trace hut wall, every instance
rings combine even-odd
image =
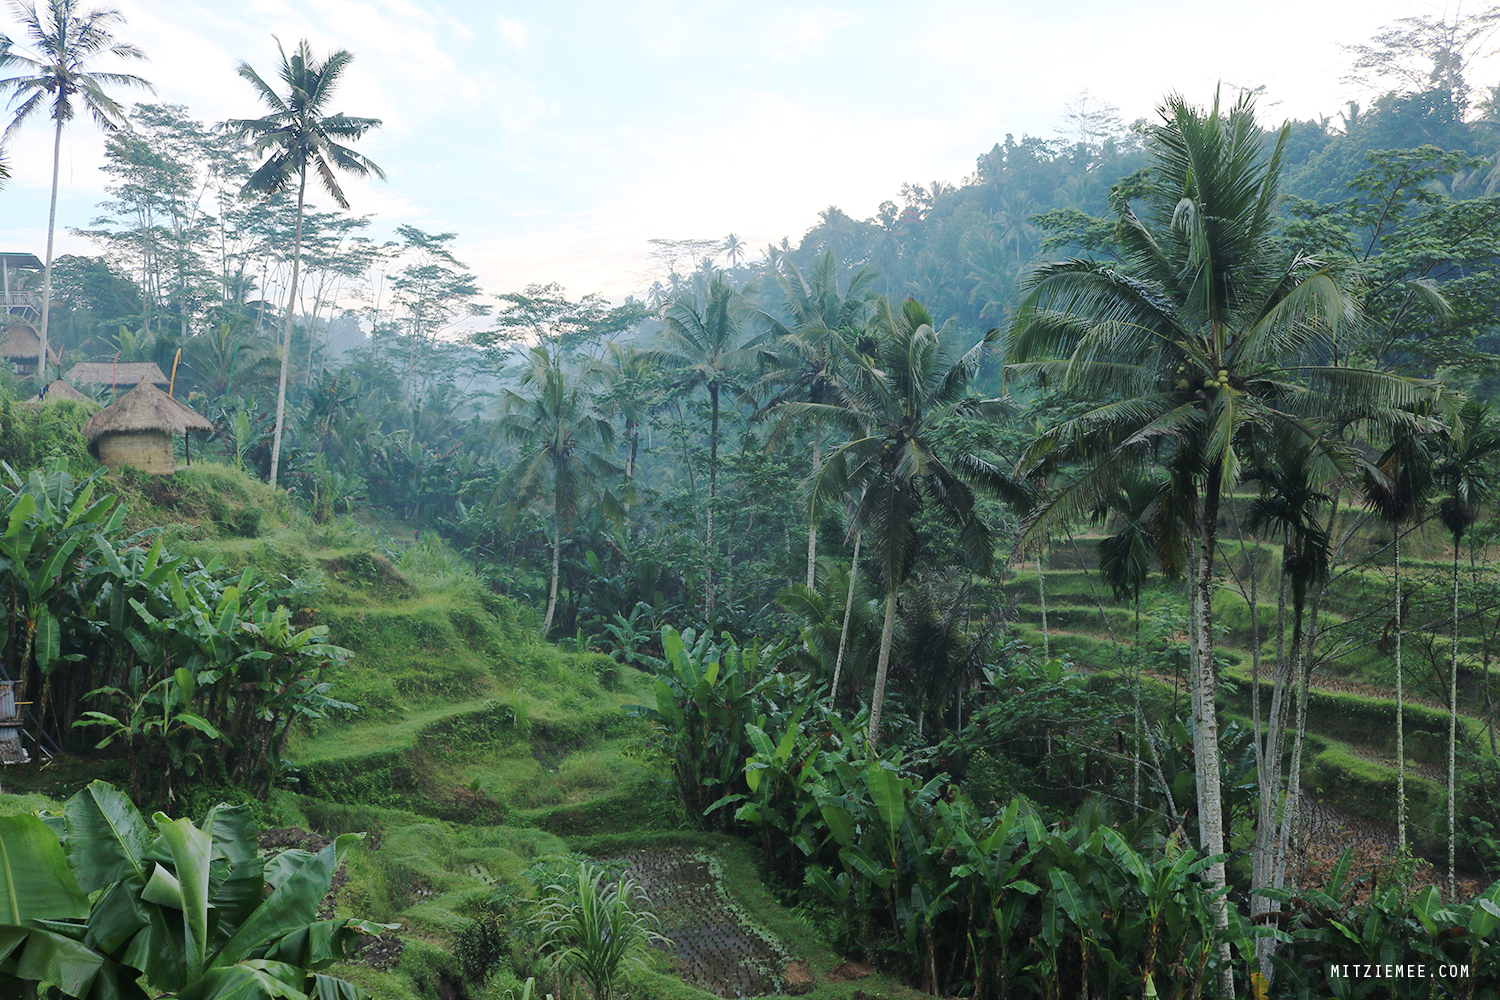
[[[141,432],[108,432],[99,436],[96,442],[97,453],[101,462],[113,470],[126,464],[153,474],[172,474],[175,470],[175,462],[172,436],[162,431],[145,431]]]

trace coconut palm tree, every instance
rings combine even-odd
[[[1437,515],[1451,535],[1453,549],[1452,572],[1452,604],[1447,793],[1448,870],[1447,885],[1449,898],[1453,900],[1456,884],[1456,771],[1458,658],[1459,650],[1459,550],[1463,534],[1472,528],[1478,516],[1480,506],[1492,489],[1491,465],[1500,453],[1500,427],[1493,422],[1491,408],[1486,404],[1470,401],[1460,410],[1455,428],[1447,440],[1447,449],[1437,467],[1436,476],[1446,495],[1438,503]]]
[[[756,417],[771,413],[792,401],[831,403],[838,401],[840,339],[849,339],[866,320],[877,274],[873,268],[863,267],[850,276],[846,289],[840,291],[836,256],[830,250],[820,257],[807,277],[792,263],[774,274],[783,292],[784,319],[762,312],[774,341],[767,347],[773,366],[756,388],[780,387],[758,411]],[[813,587],[817,553],[817,508],[809,508],[806,586]],[[812,476],[816,478],[821,465],[823,418],[813,418]],[[798,423],[796,414],[785,413],[770,437],[773,442]]]
[[[1072,260],[1038,268],[1011,327],[1007,352],[1017,376],[1044,379],[1101,403],[1047,431],[1023,459],[1034,470],[1075,464],[1079,472],[1029,519],[1023,543],[1086,510],[1128,473],[1165,457],[1175,472],[1175,488],[1191,498],[1195,516],[1190,607],[1193,725],[1200,845],[1208,855],[1224,855],[1211,597],[1221,497],[1238,481],[1247,437],[1274,429],[1307,445],[1321,472],[1349,466],[1348,453],[1318,431],[1324,419],[1412,419],[1409,409],[1436,389],[1430,383],[1328,364],[1332,332],[1356,310],[1333,273],[1280,241],[1276,223],[1277,183],[1289,129],[1283,128],[1268,158],[1248,94],[1230,108],[1199,109],[1172,94],[1149,135],[1155,170],[1140,193],[1141,213],[1127,200],[1120,206],[1118,261]],[[1209,868],[1211,885],[1224,886],[1224,863]],[[1216,920],[1227,927],[1227,904],[1218,896]],[[1219,983],[1221,995],[1232,991],[1232,980]]]
[[[133,45],[116,41],[112,29],[126,20],[118,11],[110,9],[82,11],[74,0],[48,0],[42,12],[30,0],[13,0],[12,7],[24,26],[32,53],[18,47],[11,38],[0,34],[0,68],[22,67],[22,75],[0,80],[0,93],[10,93],[15,112],[3,138],[8,141],[28,118],[47,107],[54,122],[53,166],[39,333],[40,343],[38,378],[45,382],[62,129],[76,115],[76,101],[106,133],[127,126],[125,111],[104,90],[113,86],[137,87],[153,93],[151,83],[133,74],[91,71],[89,65],[104,55],[126,60],[146,60],[144,53]]]
[[[714,530],[722,395],[746,378],[746,365],[754,353],[746,337],[749,309],[742,296],[718,272],[710,276],[696,275],[692,287],[676,295],[664,309],[664,325],[659,335],[663,347],[651,357],[677,369],[677,388],[690,390],[701,386],[708,392],[710,404],[709,494],[706,517],[705,572],[705,613],[711,620],[715,603],[714,565],[717,557]]]
[[[506,391],[502,399],[507,411],[500,425],[504,436],[521,446],[521,458],[496,490],[496,496],[510,498],[517,507],[526,507],[550,493],[552,529],[552,565],[543,632],[549,631],[554,620],[560,580],[562,535],[575,517],[585,494],[598,491],[601,481],[622,471],[602,457],[613,447],[613,429],[609,421],[596,412],[591,402],[599,375],[590,369],[570,379],[559,360],[554,360],[542,346],[532,347],[522,379],[522,392]],[[602,491],[603,506],[613,515],[618,507],[608,491]]]
[[[380,119],[348,117],[341,112],[328,115],[327,110],[341,77],[354,57],[346,50],[337,50],[320,63],[304,38],[289,57],[278,40],[282,63],[277,75],[288,90],[281,95],[247,63],[241,62],[237,73],[252,86],[271,113],[258,119],[231,120],[226,125],[252,141],[255,154],[271,153],[241,188],[242,197],[267,196],[297,187],[297,209],[293,264],[283,336],[270,476],[272,487],[277,483],[291,345],[291,334],[300,274],[307,180],[310,170],[342,209],[350,208],[334,170],[361,176],[374,175],[385,178],[380,166],[340,142],[358,139],[381,124]]]
[[[869,742],[878,743],[899,591],[914,570],[918,554],[918,519],[927,504],[957,529],[957,542],[965,556],[986,574],[993,562],[993,535],[976,511],[975,488],[1024,504],[1030,501],[1030,493],[976,453],[962,453],[944,460],[931,436],[933,425],[954,414],[991,419],[1009,409],[998,401],[971,398],[969,387],[989,338],[951,362],[942,342],[953,334],[952,323],[935,330],[930,312],[910,298],[898,313],[880,297],[870,331],[877,337],[870,357],[849,352],[848,386],[840,391],[842,403],[795,403],[789,409],[845,427],[854,437],[833,451],[812,482],[813,503],[830,502],[856,491],[860,498],[854,512],[855,528],[866,536],[880,564],[886,605],[872,699]]]

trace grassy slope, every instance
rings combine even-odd
[[[775,903],[760,882],[751,853],[729,841],[686,834],[667,771],[642,724],[623,714],[621,705],[652,698],[650,679],[596,654],[568,654],[537,639],[535,611],[484,592],[461,561],[433,542],[394,550],[404,539],[346,520],[314,525],[278,495],[234,469],[202,464],[170,478],[112,477],[111,487],[130,507],[130,528],[164,525],[173,550],[235,570],[249,565],[272,578],[303,577],[321,584],[309,613],[356,655],[337,675],[334,696],[360,705],[360,712],[322,720],[295,738],[288,754],[298,767],[296,782],[259,809],[264,826],[301,826],[325,834],[365,830],[369,839],[353,852],[335,905],[339,914],[401,923],[406,946],[398,967],[384,972],[357,961],[335,969],[381,998],[454,997],[454,986],[495,1000],[519,993],[519,985],[502,963],[482,989],[464,982],[458,958],[466,929],[495,892],[504,890],[535,857],[580,848],[607,855],[622,839],[676,838],[720,853],[732,897],[820,973],[836,961],[811,928]],[[0,815],[54,806],[101,771],[100,761],[61,760],[44,768],[7,772],[27,787],[27,794],[0,794]],[[632,996],[700,1000],[708,997],[658,968],[635,974]],[[817,996],[847,998],[861,983],[820,985]],[[862,985],[889,997],[909,992],[879,977]]]

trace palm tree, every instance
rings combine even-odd
[[[91,72],[88,67],[100,55],[130,60],[146,60],[145,54],[133,45],[116,41],[111,29],[126,19],[113,9],[80,11],[75,0],[48,0],[44,14],[30,0],[14,0],[12,7],[24,26],[34,54],[19,50],[12,39],[0,34],[0,67],[23,66],[23,75],[0,80],[0,92],[8,92],[16,111],[2,138],[7,142],[28,118],[46,106],[54,123],[53,168],[49,208],[48,237],[42,289],[38,378],[45,382],[61,140],[64,127],[75,115],[75,98],[106,133],[128,126],[124,110],[103,89],[108,86],[138,87],[154,93],[151,83],[133,74]]]
[[[241,196],[268,196],[286,191],[295,183],[297,190],[297,217],[293,264],[282,344],[275,427],[269,484],[277,485],[293,321],[301,263],[307,179],[310,168],[342,209],[350,208],[335,175],[335,168],[359,176],[385,176],[379,165],[335,140],[356,140],[381,124],[381,120],[325,113],[341,77],[353,58],[347,50],[337,50],[320,64],[304,38],[289,58],[278,39],[282,63],[278,75],[288,92],[282,96],[244,61],[238,66],[238,74],[252,85],[271,113],[259,119],[231,120],[227,125],[252,141],[255,154],[272,153],[242,186]]]
[[[991,419],[1003,410],[999,403],[969,397],[969,386],[989,337],[952,363],[943,348],[943,337],[952,335],[951,323],[935,331],[930,313],[912,298],[896,313],[884,297],[876,300],[872,330],[878,337],[873,357],[850,355],[849,386],[841,391],[842,403],[789,403],[790,410],[840,424],[856,435],[832,453],[812,482],[813,503],[829,502],[855,490],[860,496],[854,515],[856,529],[867,536],[880,564],[886,606],[872,699],[869,741],[872,747],[878,742],[896,613],[897,596],[914,569],[918,554],[917,520],[928,502],[957,529],[957,541],[965,556],[986,574],[993,562],[993,535],[975,510],[975,486],[1018,503],[1029,502],[1029,493],[975,453],[961,453],[944,462],[930,436],[933,425],[954,414]]]
[[[1114,533],[1100,538],[1096,545],[1099,573],[1117,600],[1131,599],[1134,613],[1132,680],[1133,709],[1135,729],[1132,787],[1132,805],[1139,811],[1141,761],[1139,752],[1142,742],[1144,718],[1140,697],[1141,642],[1140,633],[1141,589],[1149,577],[1153,560],[1159,560],[1165,574],[1176,577],[1180,574],[1186,554],[1179,542],[1181,526],[1171,523],[1171,509],[1162,501],[1170,486],[1141,474],[1135,473],[1125,477],[1118,487],[1101,496],[1092,514],[1096,523],[1107,526],[1112,519]]]
[[[1268,159],[1248,94],[1226,112],[1218,103],[1203,111],[1172,94],[1150,134],[1155,174],[1142,193],[1144,214],[1123,203],[1118,227],[1119,261],[1073,260],[1040,267],[1011,327],[1008,355],[1018,376],[1042,377],[1104,403],[1052,428],[1029,449],[1025,462],[1040,470],[1076,462],[1081,472],[1032,516],[1024,538],[1043,537],[1050,527],[1086,510],[1128,472],[1166,456],[1195,515],[1190,612],[1193,725],[1200,845],[1208,855],[1224,855],[1211,597],[1221,496],[1239,480],[1242,452],[1252,431],[1274,428],[1312,447],[1312,460],[1326,468],[1347,468],[1349,456],[1317,431],[1322,419],[1391,417],[1430,394],[1432,384],[1327,364],[1330,332],[1355,309],[1333,274],[1279,241],[1276,224],[1277,183],[1289,129],[1283,128]],[[1215,889],[1226,884],[1222,860],[1208,870]],[[1227,904],[1218,896],[1215,920],[1227,927]],[[1232,979],[1219,983],[1221,995],[1232,991]]]
[[[714,566],[717,557],[714,533],[720,417],[722,395],[744,376],[744,367],[751,354],[743,339],[749,310],[741,295],[717,273],[710,278],[696,277],[693,288],[673,297],[664,313],[664,326],[659,335],[664,346],[652,356],[678,368],[677,387],[683,389],[706,388],[710,402],[710,452],[705,554],[705,614],[711,618],[715,603]]]
[[[1316,445],[1297,440],[1275,439],[1260,443],[1261,460],[1245,471],[1244,481],[1259,485],[1259,495],[1249,503],[1244,529],[1253,535],[1264,533],[1282,538],[1277,634],[1277,665],[1263,743],[1260,722],[1258,686],[1252,690],[1259,788],[1256,848],[1252,853],[1252,888],[1282,887],[1301,788],[1301,771],[1310,675],[1304,629],[1309,588],[1326,579],[1330,563],[1328,530],[1317,518],[1319,508],[1334,501],[1313,478],[1318,463],[1311,461]],[[1282,780],[1288,706],[1286,695],[1289,687],[1297,707],[1290,765]],[[1252,918],[1271,911],[1272,901],[1258,894],[1252,898]],[[1292,600],[1290,644],[1284,643],[1288,594]],[[1272,945],[1270,938],[1257,942],[1257,954],[1268,959]]]
[[[559,361],[552,358],[542,346],[532,347],[521,388],[531,390],[527,395],[508,390],[503,397],[507,412],[501,423],[502,434],[522,447],[521,459],[496,490],[496,497],[509,497],[517,507],[529,506],[549,491],[552,520],[552,565],[543,633],[550,631],[555,615],[560,578],[562,533],[577,514],[582,496],[597,489],[601,479],[618,474],[620,470],[601,456],[613,446],[613,426],[594,410],[591,401],[598,374],[590,370],[570,380]],[[612,513],[615,507],[614,499],[605,492],[603,505]]]
[[[1402,590],[1401,539],[1403,525],[1420,520],[1425,505],[1434,487],[1432,457],[1419,435],[1400,433],[1375,464],[1375,470],[1365,478],[1365,503],[1383,521],[1391,527],[1393,556],[1393,617],[1396,700],[1396,752],[1398,768],[1398,851],[1406,852],[1407,842],[1403,645],[1404,598]]]
[[[759,418],[793,401],[832,403],[838,400],[840,340],[847,340],[866,320],[877,272],[866,266],[851,275],[846,289],[840,292],[836,256],[829,250],[819,258],[807,279],[793,263],[775,274],[783,293],[786,321],[762,312],[776,341],[768,350],[775,368],[761,379],[761,386],[782,386],[755,414]],[[809,509],[806,586],[813,587],[817,553],[817,508]],[[821,415],[813,420],[812,477],[820,471],[823,431]],[[798,423],[796,414],[786,413],[771,435],[773,442]]]
[[[1457,424],[1447,442],[1447,450],[1435,473],[1446,494],[1438,504],[1437,515],[1451,535],[1453,547],[1452,576],[1452,607],[1447,791],[1448,873],[1447,884],[1449,899],[1454,899],[1456,880],[1456,769],[1458,660],[1459,644],[1459,549],[1462,536],[1477,521],[1480,505],[1491,490],[1489,465],[1500,452],[1500,428],[1491,420],[1492,414],[1489,405],[1470,400],[1459,412]]]

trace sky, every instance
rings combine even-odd
[[[127,19],[115,34],[145,50],[150,62],[122,66],[101,61],[96,69],[136,72],[154,83],[156,96],[117,91],[114,96],[182,104],[207,123],[264,113],[235,68],[244,60],[270,81],[280,60],[274,35],[289,47],[306,37],[319,55],[345,48],[355,56],[330,110],[382,120],[356,147],[384,168],[387,179],[344,183],[355,213],[376,215],[371,234],[383,239],[402,224],[458,235],[453,246],[489,293],[515,291],[532,282],[561,282],[572,296],[599,291],[617,300],[650,285],[650,240],[737,236],[755,249],[788,236],[795,244],[830,204],[865,219],[906,182],[962,182],[979,156],[1010,133],[1051,137],[1063,130],[1066,105],[1081,94],[1117,107],[1125,121],[1148,116],[1170,90],[1207,103],[1216,85],[1266,88],[1258,107],[1266,123],[1333,115],[1348,100],[1368,97],[1343,78],[1352,59],[1340,46],[1364,41],[1398,17],[1446,12],[1425,0],[1245,0],[1222,5],[1193,0],[1074,0],[1065,4],[987,0],[808,2],[713,0],[556,0],[537,2],[372,0],[81,0],[85,7],[114,5]],[[50,120],[36,117],[10,145],[12,181],[0,194],[0,251],[44,253],[51,165]],[[64,135],[56,254],[99,252],[67,229],[88,225],[103,194],[101,134],[78,118]],[[0,31],[19,30],[7,6]]]

